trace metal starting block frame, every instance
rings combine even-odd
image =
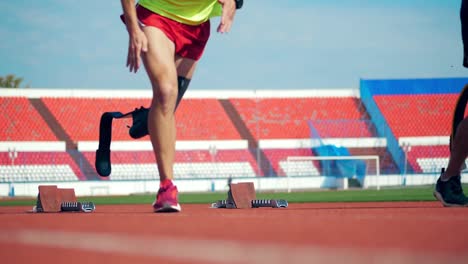
[[[38,186],[39,192],[37,199],[36,204],[30,212],[37,213],[46,213],[69,212],[95,212],[95,206],[93,202],[79,202],[76,197],[75,192],[73,188],[59,188],[55,185],[42,185]]]
[[[256,199],[256,195],[254,186],[252,182],[245,182],[243,183],[236,183],[238,184],[230,183],[229,185],[228,198],[225,200],[219,200],[211,205],[211,208],[243,209],[252,208],[266,207],[275,208],[287,208],[289,203],[285,200]]]

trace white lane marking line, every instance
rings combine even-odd
[[[161,257],[188,261],[223,263],[247,263],[251,264],[264,263],[273,264],[286,263],[290,264],[301,263],[346,263],[350,264],[379,263],[399,263],[404,264],[413,263],[418,264],[423,263],[427,264],[438,263],[467,263],[468,255],[464,254],[455,256],[431,254],[417,254],[399,250],[343,249],[322,248],[313,246],[296,246],[265,243],[257,243],[222,240],[185,239],[170,237],[162,237],[134,236],[119,234],[58,231],[46,230],[26,230],[0,231],[0,242],[51,247],[66,249],[78,249],[88,251],[152,257]]]

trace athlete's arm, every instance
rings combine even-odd
[[[222,6],[222,12],[221,21],[217,29],[217,32],[221,33],[225,33],[229,32],[234,20],[234,18],[236,11],[236,1],[234,0],[218,0],[218,1]]]
[[[129,36],[129,44],[128,51],[126,67],[127,65],[132,73],[132,71],[136,73],[140,67],[141,63],[141,52],[147,52],[147,40],[146,36],[139,26],[135,5],[135,0],[121,0],[122,7],[124,12],[125,22]]]

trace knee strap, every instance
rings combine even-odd
[[[191,80],[181,76],[178,76],[178,93],[176,105],[175,110],[176,110],[179,104],[188,88],[189,84]]]
[[[133,120],[132,125],[129,130],[129,133],[132,138],[137,139],[142,137],[148,135],[148,128],[147,123],[149,108],[141,107],[137,112],[137,109],[133,115]],[[183,97],[183,96],[188,88],[190,81],[191,80],[184,77],[178,76],[178,94],[175,109],[176,110]]]
[[[148,127],[147,123],[149,108],[141,107],[129,112],[124,114],[120,112],[107,112],[103,113],[100,120],[99,137],[99,146],[96,152],[95,167],[98,174],[105,177],[110,175],[111,171],[110,147],[112,136],[112,122],[114,118],[117,119],[132,117],[132,125],[129,130],[129,134],[132,138],[137,139],[142,137],[148,135]],[[184,77],[178,76],[178,95],[176,105],[176,109],[179,104],[188,87],[190,80]]]

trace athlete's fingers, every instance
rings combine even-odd
[[[133,71],[134,59],[134,52],[133,45],[130,49],[129,56],[129,71],[131,72]]]
[[[233,23],[232,20],[228,20],[224,23],[220,23],[220,26],[219,24],[217,32],[222,33],[227,33],[229,32],[231,28]]]
[[[128,65],[130,73],[131,72],[133,72],[134,66],[135,55],[135,51],[133,46],[131,46],[129,52],[129,65]]]
[[[129,67],[130,63],[131,49],[130,42],[129,45],[127,54],[127,58],[126,67]]]
[[[222,22],[218,25],[217,32],[219,33],[223,33],[223,28],[224,26]]]
[[[226,19],[224,20],[226,21],[221,21],[217,29],[217,32],[221,33],[225,33],[229,32],[232,24],[232,20]]]
[[[130,72],[134,72],[136,73],[140,67],[141,63],[141,52],[146,52],[148,49],[148,42],[145,34],[140,30],[130,34],[129,46],[127,60],[127,67],[129,67]]]
[[[229,32],[235,16],[236,8],[234,1],[218,0],[218,1],[222,6],[222,12],[220,25],[219,25],[217,30],[220,34],[221,33]]]
[[[229,32],[231,28],[232,24],[232,20],[228,21],[224,26],[224,30],[225,32]]]
[[[139,67],[140,54],[141,50],[141,44],[139,43],[137,43],[135,47],[134,56],[134,72],[136,73]]]
[[[218,25],[217,30],[218,33],[222,33],[224,32],[223,30],[225,22],[224,19],[225,21],[225,13],[224,8],[222,14],[220,21],[220,24]]]

